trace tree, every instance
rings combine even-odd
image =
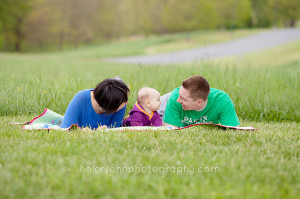
[[[21,45],[23,41],[24,37],[23,26],[24,20],[27,15],[30,11],[30,1],[22,0],[1,0],[0,3],[0,19],[2,26],[2,32],[4,36],[4,40],[3,47],[4,50],[11,50],[20,51],[21,49]]]
[[[294,27],[296,23],[296,20],[300,18],[300,1],[298,0],[279,0],[278,3],[280,4],[279,9],[279,13],[280,17],[283,22],[284,25],[287,26]]]
[[[283,24],[286,26],[294,26],[297,19],[300,19],[300,0],[294,0],[187,0],[183,1],[177,0],[70,0],[0,0],[0,46],[5,50],[12,50],[16,51],[25,50],[37,50],[60,49],[105,41],[116,38],[125,37],[138,34],[146,35],[154,33],[162,34],[167,33],[208,29],[226,28],[263,27],[267,27],[277,24]]]
[[[251,2],[248,0],[226,0],[228,1],[220,0],[214,0],[215,4],[214,4],[217,14],[218,12],[219,27],[222,28],[232,28],[230,29],[237,28],[246,27],[251,19]]]

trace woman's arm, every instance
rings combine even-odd
[[[72,124],[76,124],[80,126],[78,127],[81,127],[80,121],[81,117],[81,109],[82,105],[81,102],[81,98],[80,93],[77,93],[71,101],[65,113],[61,126],[63,128],[67,128],[71,126]]]
[[[114,116],[112,116],[110,121],[107,125],[108,128],[120,127],[122,124],[123,119],[126,111],[126,105],[125,107],[121,109],[117,112],[112,115]]]

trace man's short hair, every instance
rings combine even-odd
[[[195,75],[197,76],[192,76],[182,82],[182,86],[190,92],[190,97],[194,100],[201,99],[205,101],[207,99],[210,92],[210,88],[209,84],[205,78],[199,75]]]
[[[97,102],[99,106],[105,110],[105,113],[110,114],[116,112],[120,105],[123,103],[128,101],[128,94],[130,91],[126,84],[122,81],[115,79],[105,79],[96,86],[94,90],[94,97]]]

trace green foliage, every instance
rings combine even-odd
[[[280,6],[278,9],[280,14],[280,18],[286,26],[294,27],[297,19],[299,19],[300,15],[300,2],[296,0],[280,0]]]
[[[187,0],[183,2],[176,0],[150,0],[146,1],[134,0],[125,0],[121,1],[113,0],[26,0],[2,0],[0,3],[0,19],[3,29],[0,33],[3,38],[2,50],[27,51],[42,51],[75,48],[79,46],[106,41],[117,38],[127,37],[134,35],[141,35],[162,34],[187,31],[214,29],[232,29],[250,27],[268,27],[274,25],[294,26],[299,17],[300,9],[299,1],[293,0],[268,0],[264,1],[256,0],[217,0],[213,1],[207,0]]]
[[[251,12],[251,3],[247,0],[238,1],[236,0],[226,0],[228,1],[217,0],[215,5],[218,15],[219,24],[217,24],[217,27],[233,29],[233,28],[237,28],[246,27],[248,23],[248,22],[251,18],[250,14]]]
[[[268,5],[268,1],[255,0],[251,0],[252,10],[251,22],[250,25],[254,27],[268,27],[272,25],[272,15],[274,14],[273,11],[274,8],[270,5]],[[279,6],[280,5],[275,5],[275,7]],[[274,20],[274,17],[273,18]]]
[[[2,33],[2,37],[4,37],[4,41],[2,45],[2,49],[5,50],[21,51],[21,45],[23,41],[24,37],[24,21],[27,15],[30,11],[30,1],[18,0],[1,0],[0,3],[0,19],[2,26],[2,31],[0,34]]]
[[[3,45],[4,41],[3,28],[3,24],[1,23],[3,23],[0,19],[0,49]]]
[[[295,27],[296,22],[300,17],[300,2],[296,0],[268,0],[264,1],[258,0],[251,0],[252,6],[252,21],[251,25],[257,27],[264,27],[274,25],[279,25],[289,27]]]

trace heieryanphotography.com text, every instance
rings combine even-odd
[[[81,173],[97,173],[101,174],[118,173],[159,173],[164,174],[166,173],[181,174],[185,173],[193,175],[193,174],[214,173],[220,173],[221,171],[222,170],[218,167],[214,166],[208,167],[210,166],[201,166],[197,167],[182,165],[184,166],[163,166],[165,167],[146,165],[148,166],[94,166],[96,165],[86,166],[80,165],[80,169],[79,167]]]

